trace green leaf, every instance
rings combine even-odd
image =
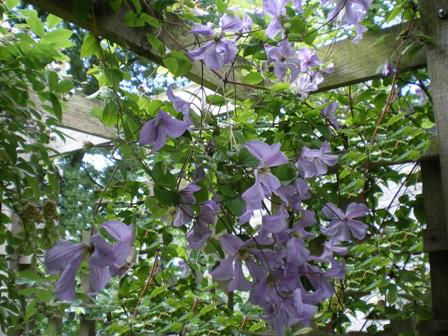
[[[223,0],[217,0],[216,3],[216,7],[218,12],[220,13],[224,13],[226,5],[225,4]]]
[[[272,168],[272,172],[282,183],[286,184],[290,183],[297,178],[297,171],[295,167],[291,164],[285,164],[278,167]]]
[[[163,293],[167,291],[167,287],[165,286],[158,286],[150,292],[149,297],[151,299],[152,299]]]
[[[20,0],[6,0],[5,3],[6,7],[8,10],[12,10],[13,8],[17,7],[18,3],[19,5]]]
[[[119,114],[117,106],[114,102],[110,101],[105,105],[105,106],[102,113],[101,119],[104,125],[111,127],[117,124]]]
[[[288,30],[292,33],[298,34],[300,35],[305,33],[306,29],[306,23],[303,19],[303,18],[299,16],[296,16],[289,21],[289,22],[291,25],[290,29]]]
[[[27,305],[26,310],[24,316],[24,320],[26,321],[30,319],[36,312],[36,307],[37,301],[35,300],[33,300]]]
[[[83,42],[81,46],[80,57],[82,58],[87,57],[93,55],[97,55],[98,51],[100,50],[100,46],[98,41],[96,37],[91,34],[87,34],[89,35],[86,35]]]
[[[62,119],[62,107],[60,102],[58,98],[55,94],[51,93],[50,94],[50,99],[52,106],[52,111],[51,111],[57,118],[60,122]]]
[[[49,14],[47,18],[47,24],[49,28],[52,28],[56,26],[57,25],[62,22],[62,19],[52,14]]]
[[[179,194],[175,191],[166,188],[160,185],[156,184],[155,183],[154,189],[154,193],[157,199],[161,204],[169,206],[174,206],[178,204],[179,204],[180,197]]]
[[[149,43],[151,44],[152,48],[156,50],[162,55],[165,53],[165,46],[162,41],[161,41],[155,36],[149,33],[145,35]]]
[[[62,79],[58,84],[56,90],[59,93],[65,93],[71,90],[74,86],[72,81],[66,79]]]
[[[262,75],[258,72],[252,72],[243,77],[244,82],[248,84],[255,85],[260,83],[264,80],[263,79]]]
[[[225,98],[224,97],[220,95],[213,94],[211,95],[206,96],[206,102],[211,105],[222,106],[226,104]]]
[[[152,176],[154,180],[154,182],[160,185],[170,187],[174,189],[176,186],[176,179],[174,175],[172,175],[168,169],[164,169],[163,164],[159,162],[155,166],[152,171]]]
[[[188,57],[182,53],[178,51],[173,51],[167,55],[163,60],[165,66],[170,72],[176,76],[183,76],[189,73],[192,67],[192,63]]]
[[[157,28],[160,27],[160,22],[156,18],[145,13],[142,13],[140,16],[141,20],[146,23],[153,27]]]
[[[73,46],[74,44],[70,39],[73,34],[73,32],[67,29],[61,28],[46,33],[43,38],[42,41],[47,44],[51,45],[54,48],[67,48]]]
[[[39,17],[32,15],[28,17],[27,17],[26,21],[28,25],[31,29],[33,33],[34,33],[40,37],[42,37],[45,33],[44,25],[43,24],[39,18]]]

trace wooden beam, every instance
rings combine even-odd
[[[168,14],[160,29],[151,28],[147,27],[143,28],[132,28],[127,26],[124,21],[124,18],[129,9],[125,5],[114,14],[106,8],[99,8],[95,10],[95,21],[88,18],[80,18],[75,15],[74,6],[75,0],[24,0],[29,3],[43,10],[58,16],[65,20],[72,22],[83,28],[87,29],[99,36],[106,38],[147,58],[154,62],[163,66],[163,57],[158,50],[152,48],[145,35],[150,32],[157,36],[168,49],[186,52],[185,46],[193,45],[196,40],[194,34],[190,34],[190,28],[176,15]],[[186,77],[197,83],[201,83],[206,87],[218,92],[223,92],[223,83],[222,79],[225,75],[226,69],[219,71],[213,71],[202,65],[202,63],[195,61],[190,72]],[[254,90],[245,86],[237,85],[237,95],[240,99],[249,97],[249,93]],[[231,70],[228,80],[242,83],[242,76],[239,71],[235,71],[235,78]],[[244,62],[242,58],[236,62],[237,65]]]
[[[123,7],[115,15],[106,9],[96,10],[95,22],[89,19],[78,18],[74,13],[74,0],[25,0],[41,9],[54,14],[68,21],[72,22],[120,45],[163,66],[163,56],[156,50],[152,49],[145,36],[147,32],[152,32],[171,50],[186,51],[185,46],[193,46],[195,41],[194,35],[190,33],[189,26],[178,17],[174,15],[168,15],[160,30],[155,31],[148,28],[131,28],[125,25],[124,17],[128,9]],[[378,69],[394,54],[396,46],[395,41],[402,29],[402,25],[375,32],[367,32],[359,44],[355,44],[350,40],[339,41],[329,46],[323,47],[317,51],[321,58],[333,62],[335,66],[335,73],[326,76],[318,91],[323,91],[371,79],[379,76]],[[218,72],[212,71],[198,62],[193,62],[193,66],[190,72],[186,77],[215,91],[223,92],[223,77],[228,68]],[[401,61],[400,71],[402,72],[426,66],[425,53],[423,49],[414,58],[404,57]],[[241,71],[237,66],[245,61],[239,57],[234,73],[232,70],[229,80],[239,83],[243,83]],[[248,98],[255,89],[240,85],[236,85],[238,99]]]
[[[397,58],[396,52],[397,45],[396,41],[400,34],[405,28],[407,24],[403,24],[390,27],[383,30],[367,32],[358,44],[354,43],[350,40],[345,40],[337,42],[332,45],[318,49],[318,54],[322,60],[334,62],[335,70],[332,74],[325,75],[325,80],[319,87],[319,92],[365,81],[381,76],[381,67],[389,61],[393,63]],[[404,55],[400,62],[399,72],[405,72],[426,66],[426,59],[425,50],[423,47],[413,58],[408,55]],[[404,48],[408,45],[413,42],[410,37],[406,42]]]
[[[441,235],[440,240],[446,240],[446,233],[445,226],[446,224],[444,195],[441,189],[442,182],[442,178],[439,160],[430,160],[421,163],[423,186],[424,205],[428,229],[432,231],[437,232]],[[429,257],[430,265],[432,303],[433,314],[435,319],[448,319],[448,274],[446,266],[446,262],[448,259],[448,250],[440,251],[440,249],[434,249],[430,242],[429,246],[424,246],[424,250],[430,250]],[[437,334],[424,334],[430,336],[434,336]],[[443,335],[448,335],[448,330],[444,330],[447,332]],[[428,245],[428,239],[424,242]]]
[[[427,61],[431,82],[431,88],[433,101],[433,105],[439,142],[439,154],[441,169],[442,182],[440,186],[442,187],[444,199],[448,201],[448,101],[447,97],[448,87],[448,20],[439,18],[439,11],[442,10],[448,11],[448,0],[425,0],[420,3],[421,7],[422,24],[426,35],[431,39],[427,47]],[[445,213],[445,219],[448,219],[448,205],[443,210]],[[448,233],[448,222],[445,221],[446,232]],[[448,299],[446,303],[448,306]]]

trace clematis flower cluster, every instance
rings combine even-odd
[[[191,32],[195,34],[200,35],[208,39],[202,45],[195,49],[188,52],[188,55],[191,59],[203,61],[211,70],[220,70],[224,65],[229,64],[234,60],[237,54],[236,37],[232,38],[226,37],[225,33],[242,33],[250,31],[252,24],[250,17],[245,17],[243,21],[237,16],[225,14],[221,17],[219,27],[214,30],[211,24],[204,25],[198,24],[193,25]]]
[[[71,300],[75,298],[76,274],[83,260],[89,256],[90,290],[90,294],[95,294],[102,290],[110,279],[115,276],[121,276],[127,271],[128,267],[127,259],[131,252],[133,241],[132,226],[116,221],[108,221],[102,226],[111,237],[117,241],[113,244],[109,243],[98,233],[94,234],[91,238],[89,243],[83,243],[77,244],[63,240],[59,241],[56,245],[46,251],[44,261],[47,273],[52,274],[61,274],[56,284],[55,291],[56,295],[62,300]]]
[[[353,42],[358,42],[362,38],[363,34],[367,29],[361,25],[361,22],[367,15],[368,10],[373,0],[321,0],[322,7],[332,3],[336,2],[336,4],[332,9],[328,15],[329,20],[332,21],[340,20],[342,26],[353,26],[357,34]]]
[[[309,232],[308,228],[318,223],[314,211],[305,208],[303,202],[311,197],[307,179],[325,174],[327,166],[334,165],[337,161],[337,156],[330,153],[329,143],[325,143],[318,149],[304,148],[296,164],[303,175],[287,185],[283,184],[270,172],[270,168],[287,164],[288,160],[285,154],[280,151],[280,144],[269,145],[260,141],[250,141],[244,145],[259,162],[257,167],[254,171],[255,183],[241,195],[247,208],[240,218],[240,223],[246,223],[256,210],[262,209],[262,202],[274,194],[278,196],[280,202],[275,213],[264,213],[258,233],[247,240],[236,234],[226,233],[218,237],[226,257],[210,272],[215,280],[223,283],[229,291],[249,291],[249,301],[263,308],[265,319],[269,321],[278,336],[284,335],[286,328],[298,323],[308,325],[317,311],[317,305],[332,296],[334,292],[330,280],[343,278],[345,271],[345,264],[337,260],[336,256],[345,254],[347,250],[340,242],[364,238],[367,228],[359,219],[367,214],[366,205],[355,203],[350,204],[345,213],[330,202],[323,209],[323,216],[331,221],[328,226],[321,226],[321,232],[330,238],[324,244],[322,254],[314,256],[308,248],[306,241],[315,238],[316,233]]]

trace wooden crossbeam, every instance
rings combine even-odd
[[[194,46],[195,36],[190,32],[189,25],[174,15],[168,15],[160,30],[155,31],[150,28],[130,28],[124,22],[124,17],[128,10],[124,7],[114,14],[106,9],[96,9],[95,14],[95,20],[78,18],[74,13],[74,0],[25,0],[41,9],[54,14],[66,20],[74,23],[133,51],[163,66],[163,56],[149,44],[145,35],[149,32],[156,33],[161,41],[171,50],[186,52],[185,46]],[[374,78],[380,75],[378,69],[391,58],[395,58],[396,46],[395,40],[402,30],[401,25],[374,32],[367,32],[359,44],[355,44],[350,40],[340,41],[317,50],[320,57],[334,62],[336,72],[326,76],[326,80],[320,85],[319,91],[340,87]],[[223,83],[222,79],[228,69],[218,72],[210,70],[199,62],[193,62],[193,66],[187,77],[193,81],[218,92],[223,92]],[[400,71],[406,71],[426,66],[425,52],[423,50],[411,59],[405,55],[401,61]],[[243,83],[241,71],[237,64],[244,63],[243,59],[238,59],[235,69],[228,79],[237,83]],[[237,98],[242,99],[248,98],[253,89],[242,85],[237,85]],[[409,40],[408,44],[413,41]]]

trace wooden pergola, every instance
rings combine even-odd
[[[401,58],[398,71],[402,72],[427,67],[430,75],[434,110],[437,128],[437,134],[430,151],[420,159],[423,181],[424,204],[428,225],[424,233],[424,250],[429,253],[431,281],[433,320],[418,325],[419,334],[423,336],[448,336],[448,208],[443,201],[448,199],[448,15],[444,15],[448,10],[448,0],[421,0],[421,18],[419,23],[431,42],[412,58],[405,56]],[[379,76],[378,68],[387,62],[394,51],[396,41],[400,38],[404,46],[412,43],[409,37],[399,33],[407,26],[400,25],[376,32],[367,32],[359,44],[354,44],[350,41],[341,41],[318,50],[318,54],[333,60],[335,67],[335,72],[327,76],[319,91],[323,91],[365,81]],[[114,14],[102,8],[95,8],[95,20],[77,18],[73,10],[76,0],[24,0],[39,8],[85,28],[97,35],[108,39],[145,57],[158,64],[163,65],[163,56],[148,43],[145,34],[152,28],[131,28],[125,25],[124,16],[127,10],[123,8]],[[93,107],[102,103],[74,95],[67,103],[64,110],[62,122],[65,127],[111,140],[115,135],[115,131],[105,127],[89,113]],[[171,50],[186,51],[182,46],[190,45],[196,40],[179,18],[170,14],[167,19],[157,31],[159,39]],[[195,62],[187,76],[192,81],[223,94],[223,85],[224,72],[214,71],[202,66],[200,62]],[[241,85],[243,76],[237,68],[225,81],[236,88],[236,97],[242,100],[250,97],[250,89],[245,85]],[[92,328],[82,331],[83,335],[92,335]],[[397,335],[398,331],[394,333],[384,333],[384,335]],[[238,59],[236,63],[243,63],[243,59]],[[394,164],[392,161],[383,164]]]

